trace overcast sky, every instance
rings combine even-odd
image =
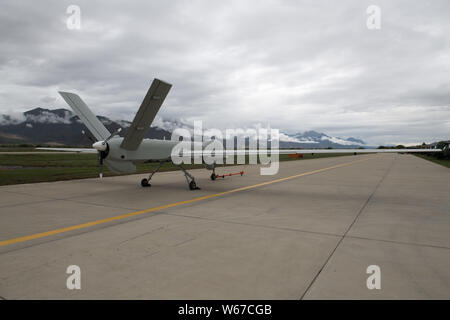
[[[191,121],[195,119],[205,120],[205,126],[218,128],[251,127],[258,124],[290,132],[314,130],[336,136],[361,138],[370,144],[430,142],[450,137],[450,1],[360,1],[263,1],[259,0],[217,1],[17,1],[0,0],[0,113],[22,112],[37,106],[47,108],[69,108],[57,94],[58,90],[77,92],[96,113],[116,119],[132,120],[152,80],[156,77],[172,83],[173,87],[160,112],[161,117]],[[365,10],[371,3],[381,8],[381,30],[369,30],[366,25],[368,15]],[[67,6],[77,4],[81,10],[81,30],[67,29]]]

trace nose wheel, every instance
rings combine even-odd
[[[150,184],[148,179],[145,178],[141,180],[141,186],[144,187],[149,187],[152,185]]]

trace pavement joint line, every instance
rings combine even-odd
[[[406,245],[420,247],[426,247],[438,249],[450,250],[450,247],[441,246],[428,244],[415,243],[409,242],[392,240],[384,239],[371,238],[358,236],[346,236],[346,238],[351,239],[365,240],[370,241],[374,241],[390,243],[402,245]]]
[[[42,203],[53,201],[56,199],[44,199],[46,200],[41,200],[28,202],[18,203],[6,205],[0,206],[0,209],[11,208],[11,207],[15,207],[23,205],[37,204]]]
[[[207,221],[224,223],[240,225],[270,229],[295,232],[312,234],[316,235],[320,235],[334,237],[342,237],[342,234],[331,233],[316,231],[300,229],[278,226],[274,226],[259,224],[248,223],[236,221],[223,220],[219,219],[208,218],[196,216],[192,216],[172,213],[163,212],[164,215],[175,216],[181,217],[188,218],[203,220]]]
[[[345,232],[338,241],[335,247],[331,252],[319,270],[305,290],[301,296],[299,300],[303,300],[305,296],[312,287],[318,277],[329,262],[336,251],[346,237],[348,233],[373,197],[379,187],[393,167],[395,162],[395,157],[394,159],[389,167],[378,182],[374,189],[362,206],[353,220]]]
[[[77,198],[85,196],[65,197],[61,197],[63,198],[58,197],[54,198],[46,196],[30,194],[30,193],[21,192],[15,191],[5,191],[5,192],[22,195],[32,196],[45,198],[45,200],[41,200],[37,201],[20,203],[7,205],[3,206],[0,206],[0,209],[24,205],[54,201],[69,201],[78,203],[111,208],[129,210],[140,210],[137,208],[131,208],[114,206],[108,205],[89,202],[80,200],[76,200]]]
[[[163,205],[147,209],[137,211],[121,215],[89,222],[71,226],[34,234],[11,239],[0,241],[0,247],[46,237],[67,232],[86,228],[132,217],[178,206],[218,197],[238,192],[252,189],[272,184],[290,180],[300,177],[315,174],[329,170],[347,166],[353,164],[372,159],[371,157],[342,163],[332,166],[314,170],[286,177],[268,181],[252,185],[237,188],[226,191],[181,201]]]
[[[45,198],[50,201],[53,200],[70,200],[85,196],[84,194],[70,197],[51,197],[44,195],[37,195],[32,193],[20,191],[12,191],[9,190],[4,192],[11,193],[21,195],[31,196]],[[56,182],[66,182],[64,181],[53,181]],[[104,193],[108,193],[106,190]],[[90,194],[86,195],[89,196]]]
[[[76,203],[89,205],[101,207],[116,209],[131,210],[140,210],[137,208],[130,208],[117,206],[113,206],[104,204],[94,203],[86,201],[79,200],[75,200],[72,198],[64,198],[62,199],[53,199],[56,200],[63,201],[67,201]]]
[[[8,191],[3,191],[4,192],[16,194],[21,195],[31,196],[44,198],[50,201],[51,200],[61,200],[56,198],[41,195],[37,195],[25,192],[16,191],[6,190]],[[9,185],[12,186],[16,186],[14,185]],[[56,180],[55,182],[57,182]],[[0,190],[1,191],[3,190]]]
[[[4,246],[2,249],[0,246],[0,255],[6,254],[12,252],[30,248],[41,245],[54,242],[61,240],[77,237],[88,233],[93,231],[85,228],[84,229],[80,229],[78,233],[68,234],[63,237],[58,237],[56,236],[52,238],[47,237],[42,239],[42,241],[35,243],[31,242],[22,242],[23,246],[15,247],[11,246],[11,247]],[[148,217],[142,216],[136,216],[134,220],[129,220],[122,222],[125,223],[132,222],[140,219],[144,219],[152,217],[156,217],[165,213],[164,211],[157,211],[152,215]],[[99,225],[98,229],[94,229],[97,231],[111,227],[113,226],[102,224],[104,225]],[[62,235],[62,233],[58,235]],[[115,226],[117,225],[112,225]]]
[[[85,201],[78,200],[74,200],[74,198],[51,198],[43,196],[41,197],[45,198],[45,200],[40,200],[36,201],[19,203],[2,206],[0,206],[0,209],[15,207],[25,205],[37,204],[54,201],[69,201],[77,203],[90,205],[103,207],[108,208],[120,209],[129,210],[138,210],[138,208],[131,208],[114,206],[103,204],[94,203]],[[17,194],[34,196],[34,195],[22,193],[10,192]]]

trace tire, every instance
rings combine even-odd
[[[213,181],[216,180],[216,176],[213,172],[210,177],[212,181],[213,179]]]
[[[190,190],[194,190],[198,188],[197,187],[196,184],[194,180],[192,180],[189,184],[189,188]]]
[[[141,186],[144,187],[149,187],[151,186],[148,181],[148,179],[145,179],[145,178],[141,180]]]

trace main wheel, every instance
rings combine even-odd
[[[151,186],[149,183],[148,179],[145,179],[145,178],[141,180],[141,186],[143,187],[147,187]]]
[[[216,178],[216,177],[215,173],[212,173],[210,177],[212,181],[213,179],[213,182]]]
[[[194,180],[192,180],[189,184],[189,186],[190,190],[194,190],[198,188],[197,187],[196,184]]]

